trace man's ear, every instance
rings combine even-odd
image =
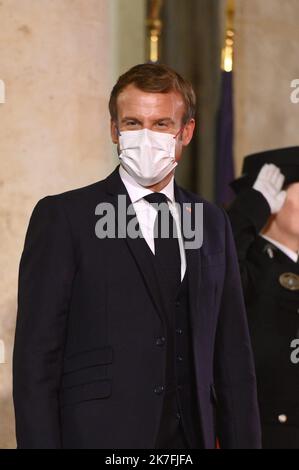
[[[183,146],[187,146],[190,142],[193,136],[194,131],[195,127],[195,119],[190,119],[185,125],[183,130],[182,133],[182,144]]]
[[[114,120],[111,119],[110,124],[110,129],[112,142],[115,144],[118,144],[119,142],[118,135],[118,131],[117,126]]]

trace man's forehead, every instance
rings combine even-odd
[[[178,113],[179,115],[184,109],[184,101],[181,95],[174,91],[166,93],[155,93],[143,91],[133,85],[129,85],[119,94],[117,102],[119,114],[126,114],[131,110],[135,112],[141,112],[146,115],[151,115],[155,112],[163,112],[172,116]]]

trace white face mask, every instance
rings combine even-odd
[[[176,137],[172,134],[153,131],[146,129],[120,132],[119,140],[120,156],[119,154],[120,163],[129,174],[142,186],[150,186],[159,182],[169,174],[177,165],[175,158]]]

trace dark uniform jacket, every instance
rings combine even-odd
[[[260,231],[266,224],[270,216],[270,208],[265,198],[257,191],[251,189],[245,191],[238,196],[228,211],[231,222],[236,243],[247,310],[252,344],[254,353],[258,387],[258,395],[262,425],[263,447],[299,448],[299,365],[291,360],[291,355],[294,350],[291,346],[292,341],[299,336],[299,264],[293,261],[279,249],[259,235]]]

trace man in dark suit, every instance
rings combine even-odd
[[[228,211],[236,243],[241,272],[256,370],[262,430],[262,446],[267,449],[288,448],[299,449],[299,367],[295,349],[298,345],[299,329],[299,171],[299,146],[269,150],[247,156],[244,161],[243,175],[231,184],[238,195]]]
[[[174,448],[215,448],[217,436],[222,448],[260,448],[260,431],[256,392],[256,383],[237,260],[230,225],[224,211],[178,186],[174,180],[174,170],[186,145],[190,142],[194,128],[195,97],[191,85],[170,68],[160,65],[143,64],[134,67],[120,77],[110,96],[111,129],[112,139],[117,145],[121,165],[104,180],[86,187],[41,199],[35,207],[30,220],[20,265],[17,322],[14,355],[14,397],[18,448]],[[164,237],[158,222],[160,213],[167,217],[171,227],[168,238]],[[123,216],[130,212],[126,222],[136,222],[137,238],[131,229],[124,233]],[[193,221],[193,242],[184,228],[184,219]],[[203,246],[195,238],[198,231],[203,235]],[[203,225],[198,217],[198,207],[203,209]]]

